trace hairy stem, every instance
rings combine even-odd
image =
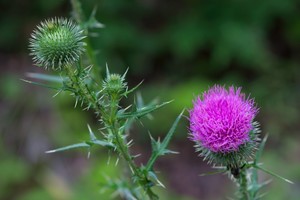
[[[240,200],[250,200],[250,196],[248,192],[248,186],[247,173],[246,168],[242,168],[240,172],[238,180],[239,192],[240,193],[239,196]]]
[[[66,73],[71,82],[71,83],[73,86],[77,91],[76,91],[78,94],[87,105],[92,107],[98,115],[101,114],[105,116],[106,114],[104,108],[100,103],[97,98],[95,94],[93,94],[86,83],[83,82],[85,81],[80,80],[80,78],[73,66],[69,65],[68,64],[65,68]]]
[[[115,137],[115,142],[114,142],[122,158],[127,162],[130,169],[133,175],[135,181],[142,187],[149,198],[149,199],[154,200],[158,199],[158,197],[151,189],[148,185],[150,181],[148,180],[147,176],[143,174],[139,167],[134,163],[133,156],[131,155],[125,138],[119,130],[120,130],[119,123],[116,116],[117,112],[117,107],[119,103],[118,96],[112,96],[111,101],[111,117],[107,125],[108,125],[109,129],[108,129]]]
[[[147,185],[149,181],[142,173],[140,169],[136,166],[131,155],[130,155],[128,147],[121,136],[118,133],[116,136],[116,144],[122,157],[126,160],[133,174],[136,178],[140,186],[142,186],[149,198],[149,199],[153,200],[158,199],[157,194],[156,196],[148,185],[147,187]]]
[[[67,76],[70,78],[71,84],[76,90],[76,95],[80,95],[81,99],[87,104],[92,107],[102,120],[105,124],[109,133],[114,136],[114,143],[117,151],[120,155],[127,163],[133,175],[134,179],[143,189],[149,198],[149,199],[154,200],[158,199],[158,196],[151,190],[151,186],[148,184],[152,182],[148,178],[141,170],[134,162],[133,157],[130,153],[126,140],[123,136],[120,130],[119,122],[117,118],[117,114],[119,101],[119,96],[112,96],[110,100],[110,111],[108,112],[101,104],[97,99],[96,95],[92,93],[88,86],[80,78],[76,71],[71,65],[65,67]]]

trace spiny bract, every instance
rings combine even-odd
[[[68,64],[73,64],[78,61],[79,61],[80,57],[84,50],[85,43],[81,41],[86,37],[83,34],[83,30],[80,29],[80,27],[70,20],[62,18],[54,18],[45,21],[38,25],[36,31],[35,29],[32,35],[31,35],[29,48],[34,61],[36,65],[41,66],[47,68],[51,68],[55,70],[60,69]]]

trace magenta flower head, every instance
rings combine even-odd
[[[259,140],[258,135],[259,131],[257,123],[253,121],[258,111],[253,100],[241,93],[241,88],[229,87],[229,90],[219,85],[215,85],[206,92],[203,93],[202,98],[198,97],[194,102],[194,106],[190,111],[190,137],[196,144],[197,151],[199,151],[201,156],[210,163],[228,166],[231,168],[240,166],[252,157]]]

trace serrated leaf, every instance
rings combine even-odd
[[[266,173],[267,173],[273,176],[282,180],[291,184],[295,184],[293,182],[277,174],[266,169],[262,167],[257,165],[253,165],[253,167],[265,172]]]
[[[169,131],[161,144],[160,141],[155,141],[152,137],[151,141],[152,145],[155,149],[152,150],[152,153],[150,158],[147,164],[146,168],[148,171],[152,170],[154,164],[156,160],[159,156],[164,155],[165,152],[168,152],[167,147],[171,139],[180,120],[182,116],[184,111],[182,111],[178,117],[177,117]]]
[[[164,106],[172,102],[173,101],[169,101],[158,105],[154,105],[148,106],[141,108],[136,108],[138,109],[131,112],[119,112],[117,113],[117,117],[120,119],[126,119],[135,118],[139,118],[144,116]]]
[[[63,151],[72,149],[86,147],[84,148],[88,148],[92,145],[87,144],[86,142],[82,142],[82,143],[73,144],[68,146],[63,147],[52,150],[46,151],[46,153],[53,153]]]

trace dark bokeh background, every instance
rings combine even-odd
[[[300,195],[300,147],[299,143],[300,115],[300,2],[296,0],[231,0],[225,1],[185,0],[129,0],[85,0],[83,7],[87,16],[91,13],[94,7],[98,7],[97,18],[107,26],[98,31],[99,36],[91,42],[98,52],[97,57],[101,66],[110,65],[111,71],[122,73],[129,67],[128,81],[131,86],[145,79],[140,91],[146,103],[157,97],[162,101],[174,99],[173,103],[154,114],[154,120],[143,120],[143,125],[136,123],[132,129],[132,137],[136,140],[132,151],[144,153],[137,162],[146,162],[150,149],[148,131],[155,137],[163,137],[175,118],[183,108],[190,108],[194,97],[215,83],[242,86],[244,92],[249,93],[255,98],[260,110],[257,120],[261,123],[263,134],[269,133],[269,138],[262,160],[266,167],[294,181],[294,186],[262,173],[261,180],[274,179],[267,189],[268,193],[263,199],[297,199]],[[52,73],[33,66],[27,50],[29,36],[34,27],[45,18],[57,16],[69,16],[71,8],[68,1],[53,0],[49,1],[35,0],[0,0],[0,27],[0,135],[0,200],[39,200],[108,199],[110,193],[99,194],[105,176],[118,177],[120,166],[114,168],[115,156],[107,165],[108,155],[105,149],[93,149],[89,160],[85,150],[77,150],[55,154],[44,154],[47,150],[88,139],[87,123],[91,125],[96,132],[97,126],[92,113],[74,109],[74,99],[67,94],[62,94],[52,99],[54,92],[43,88],[36,87],[20,81],[29,72]],[[171,155],[159,160],[156,167],[168,190],[156,189],[163,199],[208,199],[222,199],[232,196],[235,187],[225,175],[201,177],[196,175],[212,170],[194,153],[193,144],[187,138],[188,121],[183,118],[171,145],[172,149],[180,152],[180,155]],[[127,103],[133,100],[129,98]]]

